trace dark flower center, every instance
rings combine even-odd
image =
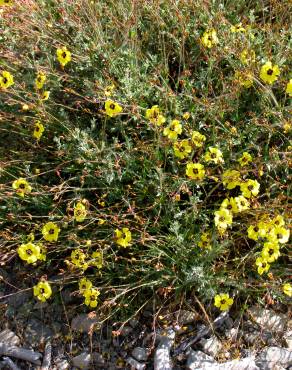
[[[193,169],[193,174],[198,174],[198,169],[196,168]]]
[[[9,81],[8,80],[5,76],[3,79],[3,83],[5,84]]]
[[[259,231],[259,229],[256,225],[256,227],[254,227],[254,231],[257,232]]]
[[[29,249],[28,248],[26,252],[27,254],[28,255],[32,255],[32,251]]]
[[[185,150],[185,149],[182,145],[179,149],[180,152],[184,152]]]
[[[222,298],[221,303],[223,306],[226,302],[226,300],[224,299],[223,300]]]
[[[220,216],[219,221],[222,222],[226,219],[222,216]]]
[[[245,205],[244,201],[241,201],[241,205],[244,206]]]
[[[269,253],[270,256],[273,255],[274,251],[273,249],[269,249],[268,253]]]
[[[266,262],[263,262],[262,264],[262,268],[265,268],[266,266]]]
[[[90,298],[91,301],[93,301],[97,298],[93,295],[91,295]]]
[[[227,207],[227,209],[232,209],[232,205],[230,203]]]
[[[210,157],[211,155],[211,158],[215,159],[213,158],[216,158],[216,154],[215,153],[211,153]]]
[[[249,185],[248,188],[249,191],[252,191],[254,187],[253,185]]]
[[[45,293],[45,289],[43,288],[41,288],[40,291],[41,294]]]
[[[20,184],[19,187],[21,189],[25,189],[25,184]]]
[[[115,104],[111,103],[113,104],[110,104],[110,109],[114,110],[115,108]]]
[[[63,58],[65,59],[67,55],[66,52],[63,52],[62,55]]]
[[[280,239],[284,236],[280,233],[278,235],[277,233],[277,238]]]
[[[49,234],[52,234],[50,235],[54,234],[55,230],[54,232],[54,229],[51,229],[49,230]]]
[[[35,129],[36,133],[37,132],[40,130],[39,126],[36,126]]]
[[[272,75],[273,74],[273,70],[271,69],[270,68],[267,72],[268,75]]]

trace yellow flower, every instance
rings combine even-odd
[[[240,56],[240,60],[242,63],[243,64],[250,64],[255,62],[255,54],[254,50],[249,50],[245,49],[241,52]]]
[[[2,71],[2,75],[0,75],[0,88],[5,89],[6,89],[14,84],[14,80],[12,75],[7,71]]]
[[[252,156],[247,152],[243,152],[242,156],[238,160],[239,163],[242,167],[246,165],[253,160]]]
[[[279,67],[276,65],[273,66],[271,62],[269,61],[268,61],[261,67],[260,76],[261,79],[265,82],[269,84],[272,84],[277,80],[280,73]]]
[[[258,257],[256,260],[255,265],[256,263],[258,273],[261,275],[265,272],[269,272],[268,271],[270,267],[270,266],[266,260],[262,257]]]
[[[270,232],[267,236],[268,240],[272,241],[276,241],[282,244],[284,244],[288,242],[289,241],[290,231],[289,229],[285,229],[285,228],[281,226],[276,226],[278,227],[273,227],[270,231]]]
[[[270,263],[275,261],[276,260],[277,260],[280,255],[279,246],[277,242],[265,242],[261,253],[262,258],[266,261]]]
[[[105,96],[109,97],[110,96],[112,95],[114,88],[115,90],[115,85],[113,84],[110,85],[105,88]]]
[[[284,219],[282,215],[278,215],[276,216],[272,219],[270,224],[271,224],[272,227],[283,226],[285,225],[285,223]]]
[[[197,131],[193,131],[192,134],[192,140],[193,144],[197,147],[202,147],[204,143],[206,140],[206,136]]]
[[[38,284],[33,287],[33,292],[35,297],[36,296],[40,301],[44,302],[48,299],[49,299],[52,294],[52,290],[50,284],[46,281],[40,281]]]
[[[105,108],[106,114],[110,117],[114,117],[121,113],[123,110],[121,106],[117,103],[111,100],[107,100],[105,103]]]
[[[45,240],[50,242],[55,241],[57,241],[60,230],[56,224],[52,222],[49,222],[45,224],[42,229],[42,233]]]
[[[29,242],[30,243],[22,244],[20,245],[17,250],[19,257],[23,260],[30,264],[30,263],[34,263],[39,259],[40,255],[40,250],[39,246]]]
[[[28,111],[30,108],[28,104],[23,104],[21,109],[23,110],[21,111]]]
[[[32,188],[27,181],[23,178],[18,178],[20,179],[15,180],[12,185],[13,189],[15,189],[18,196],[24,197],[24,195],[30,193],[32,189]]]
[[[233,220],[232,213],[228,210],[223,208],[218,211],[216,211],[214,212],[215,216],[214,220],[215,222],[215,224],[218,229],[225,230],[227,229],[228,225],[231,225]]]
[[[71,252],[71,260],[74,265],[84,270],[86,270],[88,267],[88,263],[85,261],[87,256],[81,249],[76,249]]]
[[[45,91],[41,94],[40,99],[41,101],[45,101],[48,100],[50,95],[50,91]]]
[[[122,230],[116,229],[115,231],[115,235],[116,243],[120,246],[125,247],[129,246],[130,243],[132,239],[131,233],[129,229],[127,228],[122,228]]]
[[[102,253],[98,251],[94,251],[91,255],[90,265],[95,267],[99,269],[101,269],[103,265],[103,260]]]
[[[247,230],[248,234],[248,238],[253,239],[251,240],[257,241],[259,237],[259,227],[256,225],[250,225]]]
[[[172,120],[172,121],[166,128],[165,127],[163,133],[165,137],[166,135],[169,139],[173,140],[176,140],[179,134],[180,135],[182,132],[182,126],[178,120]]]
[[[81,293],[83,293],[88,290],[92,287],[92,283],[89,279],[85,278],[81,278],[83,279],[79,280],[79,289]]]
[[[188,120],[190,117],[190,113],[189,112],[185,112],[183,115],[183,119]]]
[[[189,140],[185,139],[184,140],[175,142],[173,146],[175,156],[181,159],[183,159],[187,157],[190,152],[191,154],[192,148],[189,143]]]
[[[86,290],[84,293],[85,300],[84,303],[88,306],[92,308],[94,308],[97,306],[98,300],[97,301],[99,294],[100,296],[100,292],[99,290],[95,288],[93,288]]]
[[[228,190],[233,189],[241,183],[240,172],[236,170],[232,170],[228,169],[222,175],[222,181],[225,188],[230,189]]]
[[[234,198],[235,201],[237,206],[238,212],[241,212],[246,210],[249,209],[250,205],[249,201],[243,196],[241,195],[239,196]]]
[[[165,117],[161,114],[160,109],[157,104],[151,107],[151,108],[146,110],[146,118],[153,124],[160,126],[166,121]]]
[[[206,30],[203,34],[201,38],[201,42],[203,45],[204,46],[208,48],[211,48],[219,42],[216,31],[213,29],[209,29],[211,30]]]
[[[246,32],[245,28],[242,25],[242,23],[237,23],[239,24],[233,25],[231,27],[231,32],[234,33],[242,32]]]
[[[282,289],[284,293],[285,294],[290,297],[292,297],[292,287],[290,283],[285,283],[284,285],[283,283]]]
[[[287,84],[285,92],[291,97],[292,97],[292,80],[291,78]]]
[[[14,4],[14,1],[12,0],[0,0],[0,6],[10,6]]]
[[[212,239],[211,233],[210,231],[206,231],[201,234],[200,241],[198,242],[198,246],[203,249],[210,249],[212,248],[211,243],[211,237]]]
[[[61,47],[63,48],[58,48],[56,52],[57,56],[57,58],[62,67],[64,67],[67,63],[71,61],[71,52],[65,47]]]
[[[74,207],[74,217],[77,222],[83,222],[85,220],[87,213],[86,207],[85,206],[82,202],[78,202]]]
[[[260,184],[255,180],[248,179],[240,184],[240,188],[242,192],[242,195],[247,198],[251,198],[251,196],[257,196],[259,192]]]
[[[192,179],[196,180],[198,181],[203,179],[205,175],[205,172],[204,165],[203,165],[199,163],[187,163],[186,170],[186,175]]]
[[[207,153],[206,151],[205,157],[204,157],[207,162],[212,162],[216,164],[220,163],[224,163],[224,159],[223,158],[222,153],[218,148],[214,147],[209,147]]]
[[[253,84],[253,76],[251,73],[247,72],[236,71],[235,74],[235,78],[236,82],[237,82],[242,86],[246,88],[250,88]]]
[[[222,311],[224,311],[228,310],[233,303],[233,299],[229,297],[229,294],[222,293],[217,295],[214,298],[214,305]]]
[[[35,83],[36,89],[42,89],[44,84],[46,80],[46,75],[42,72],[38,72],[37,76],[35,80]]]
[[[33,137],[34,137],[38,140],[40,139],[44,131],[44,127],[42,123],[40,121],[36,121],[35,124],[34,130],[33,133]]]
[[[237,213],[239,212],[237,204],[234,198],[232,196],[231,198],[227,198],[222,201],[220,209],[226,209],[230,212]]]

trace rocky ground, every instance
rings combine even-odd
[[[63,291],[61,302],[57,304],[39,303],[31,296],[31,291],[23,291],[9,295],[0,289],[0,342],[0,369],[53,369],[57,370],[76,369],[146,369],[165,370],[194,369],[233,370],[254,369],[273,370],[292,369],[292,327],[291,312],[287,306],[275,305],[264,308],[253,306],[243,313],[223,313],[209,322],[196,311],[179,309],[170,313],[166,310],[156,314],[148,307],[137,317],[130,320],[123,326],[119,323],[107,323],[100,326],[100,320],[94,312],[81,314],[83,307],[78,307],[74,301],[74,295],[67,291]]]

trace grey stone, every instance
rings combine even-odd
[[[0,332],[0,342],[5,343],[3,344],[8,344],[12,346],[18,346],[20,343],[20,339],[15,333],[8,329],[6,329]]]
[[[146,349],[145,349],[141,347],[138,347],[134,348],[132,352],[132,356],[139,361],[146,361],[148,356]]]
[[[74,317],[71,323],[71,328],[74,330],[86,333],[88,333],[92,332],[99,322],[95,314],[89,313],[91,314],[81,314]]]
[[[233,328],[226,330],[226,334],[225,332],[226,337],[230,339],[232,343],[236,341],[238,334],[238,328]]]
[[[68,370],[70,366],[68,361],[65,359],[58,359],[54,361],[55,365],[55,368],[53,369],[60,370]]]
[[[285,315],[278,313],[273,312],[275,311],[264,309],[260,307],[259,307],[254,306],[249,309],[249,312],[253,320],[265,330],[267,331],[276,332],[284,332],[285,328],[287,325],[287,317],[285,317]]]
[[[170,355],[170,350],[174,343],[175,333],[172,329],[169,329],[157,336],[159,343],[155,351],[154,358],[154,370],[171,370],[172,368],[172,363]]]
[[[280,366],[287,367],[292,365],[292,352],[291,350],[279,347],[267,347],[259,354],[256,360],[257,364],[259,365],[262,370],[273,370],[275,366],[276,365]]]
[[[138,320],[134,318],[135,319],[131,319],[129,322],[129,324],[132,328],[136,328],[139,324],[139,321]]]
[[[97,352],[93,352],[92,355],[92,360],[95,365],[100,366],[105,365],[105,360],[103,356],[101,356],[103,355]]]
[[[288,349],[292,350],[292,330],[287,331],[284,335],[284,339],[288,348]]]
[[[53,337],[53,333],[51,329],[45,325],[40,321],[36,319],[30,319],[28,322],[25,332],[25,338],[27,342],[33,346],[37,344],[43,343],[46,342]]]
[[[197,316],[195,312],[184,310],[180,310],[178,315],[177,318],[178,325],[182,326],[185,325],[189,324],[195,321]]]
[[[128,357],[126,360],[127,363],[133,368],[137,370],[144,370],[146,368],[146,364],[141,363],[139,362],[135,359],[131,357]]]
[[[88,353],[84,352],[79,355],[74,357],[72,360],[73,365],[80,369],[88,369],[90,365],[91,361],[91,355]]]
[[[214,336],[211,337],[207,339],[204,338],[199,341],[199,343],[201,346],[204,352],[214,357],[218,354],[222,347],[222,345],[220,341]]]
[[[256,343],[262,343],[270,345],[277,345],[277,343],[275,339],[273,337],[271,333],[266,331],[260,332],[254,331],[256,332],[252,332],[244,333],[243,337],[246,343],[252,345],[253,345]]]
[[[20,291],[15,293],[8,298],[8,304],[14,308],[18,308],[22,306],[32,298],[32,294],[30,290],[28,291]]]
[[[244,359],[228,361],[224,363],[213,363],[209,361],[196,361],[192,363],[189,364],[188,370],[260,370],[260,369],[255,363],[254,359],[252,358],[246,358]]]
[[[126,336],[130,334],[133,330],[133,328],[129,326],[126,326],[122,327],[122,328],[120,332],[122,336]]]
[[[186,366],[188,370],[195,370],[199,368],[198,365],[199,364],[203,363],[206,365],[215,363],[215,360],[211,357],[200,351],[195,351],[191,349],[190,349],[188,353],[187,361]]]

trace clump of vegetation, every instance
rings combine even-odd
[[[0,1],[1,41],[0,103],[1,115],[1,195],[0,218],[2,229],[1,264],[9,267],[12,274],[21,274],[20,289],[30,287],[38,300],[52,302],[65,285],[73,288],[88,307],[113,315],[122,308],[137,311],[155,295],[179,301],[193,294],[204,304],[227,310],[233,305],[262,298],[266,295],[283,302],[292,295],[288,267],[289,220],[288,215],[290,134],[289,105],[292,94],[289,53],[291,38],[289,32],[288,0],[265,5],[261,2],[243,1],[210,2],[194,1],[89,1],[89,0]]]

